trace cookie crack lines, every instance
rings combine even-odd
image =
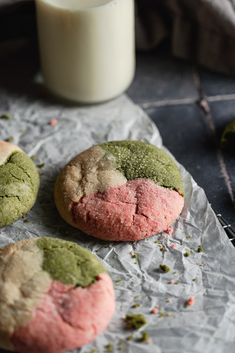
[[[106,271],[100,262],[94,258],[91,259],[88,251],[82,248],[76,244],[69,243],[64,241],[59,241],[55,239],[45,237],[39,240],[37,244],[38,244],[39,248],[43,250],[44,254],[43,269],[49,273],[54,280],[58,280],[65,284],[69,284],[75,286],[86,287],[95,281],[98,274],[106,272]]]
[[[74,349],[89,343],[106,328],[114,312],[115,306],[114,292],[111,279],[102,265],[92,253],[76,244],[58,239],[44,237],[18,242],[7,247],[0,251],[0,343],[1,347],[20,352],[55,353]],[[72,280],[67,281],[66,274],[72,275]],[[86,275],[85,279],[82,284],[79,278]],[[48,251],[52,262],[48,263]],[[79,288],[75,287],[78,282]],[[81,270],[76,273],[77,268]],[[91,282],[96,279],[95,283]]]
[[[152,145],[139,141],[113,141],[92,147],[74,158],[63,170],[57,180],[55,191],[55,201],[60,214],[67,222],[88,234],[92,235],[105,240],[127,241],[132,240],[138,240],[166,230],[179,216],[184,204],[183,193],[183,182],[178,168],[174,160],[164,151]],[[74,174],[69,166],[75,165],[82,170],[82,179],[76,184]],[[70,203],[66,199],[66,195],[70,195]],[[76,192],[74,190],[76,185]]]
[[[0,215],[0,227],[2,227],[12,223],[27,213],[32,207],[35,201],[39,187],[39,175],[36,167],[31,159],[22,151],[16,146],[0,140]]]
[[[34,189],[34,185],[32,181],[32,175],[29,174],[27,170],[27,168],[25,168],[20,164],[19,164],[17,156],[19,155],[20,157],[20,161],[23,162],[21,156],[22,158],[21,154],[23,155],[22,153],[18,152],[14,152],[10,157],[8,161],[8,163],[10,163],[12,164],[21,170],[23,170],[22,171],[28,179],[29,184],[30,184],[32,189]],[[30,160],[31,160],[28,156],[27,158]],[[14,160],[15,158],[15,162]]]

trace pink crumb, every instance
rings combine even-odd
[[[193,296],[191,296],[186,300],[185,305],[186,306],[191,306],[195,304],[195,297]]]
[[[151,314],[155,315],[159,312],[159,308],[157,307],[153,307],[151,310]]]
[[[49,123],[51,125],[49,126],[55,127],[58,123],[58,119],[54,118],[52,119],[51,119]]]
[[[175,243],[171,243],[173,244],[170,244],[170,248],[175,249],[177,248],[175,247],[177,247]]]

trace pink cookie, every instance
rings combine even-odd
[[[51,238],[40,238],[18,242],[0,250],[0,264],[4,264],[0,269],[1,278],[0,287],[0,343],[1,347],[23,353],[56,353],[74,349],[90,342],[106,328],[114,312],[115,302],[112,281],[99,261],[88,251],[73,243]]]
[[[155,146],[138,141],[117,141],[95,146],[75,157],[62,171],[57,179],[55,190],[55,202],[62,217],[70,224],[95,237],[106,240],[121,241],[133,241],[142,239],[163,231],[167,231],[179,216],[184,204],[182,179],[175,163],[167,153]]]

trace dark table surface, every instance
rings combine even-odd
[[[221,213],[235,227],[234,195],[235,181],[235,153],[229,155],[220,150],[218,142],[223,128],[230,119],[235,116],[235,79],[194,67],[188,63],[172,58],[166,49],[158,51],[145,53],[137,53],[137,69],[135,78],[128,92],[129,96],[146,111],[156,124],[162,136],[164,144],[176,158],[192,175],[198,184],[203,187],[212,206],[217,213]],[[16,45],[5,43],[0,44],[0,86],[14,94],[23,93],[30,95],[35,99],[41,94],[32,82],[32,78],[38,70],[38,57],[36,49],[29,47],[28,43],[20,42]],[[0,113],[7,109],[0,98]]]
[[[192,175],[196,181],[205,191],[210,202],[216,213],[222,213],[228,222],[235,226],[234,192],[235,186],[235,154],[228,154],[221,150],[219,144],[222,130],[228,121],[235,116],[235,79],[194,67],[188,63],[172,58],[165,50],[148,53],[138,53],[137,58],[137,70],[135,79],[128,91],[129,96],[146,111],[156,124],[162,136],[164,145],[169,149],[176,158]]]

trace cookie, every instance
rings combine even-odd
[[[112,282],[104,267],[92,253],[74,243],[53,238],[44,237],[21,241],[10,245],[0,250],[0,346],[6,349],[26,353],[56,353],[74,349],[90,342],[106,328],[114,312],[115,302]]]
[[[2,227],[12,223],[27,213],[31,209],[35,202],[39,186],[39,175],[36,167],[32,160],[18,147],[8,142],[0,141],[0,227]]]
[[[154,146],[140,141],[115,141],[94,146],[75,157],[62,171],[57,179],[55,187],[55,202],[60,214],[69,224],[80,229],[88,234],[104,240],[121,241],[133,241],[143,239],[157,233],[168,230],[181,213],[184,203],[184,193],[182,179],[177,166],[174,161],[165,151]]]

